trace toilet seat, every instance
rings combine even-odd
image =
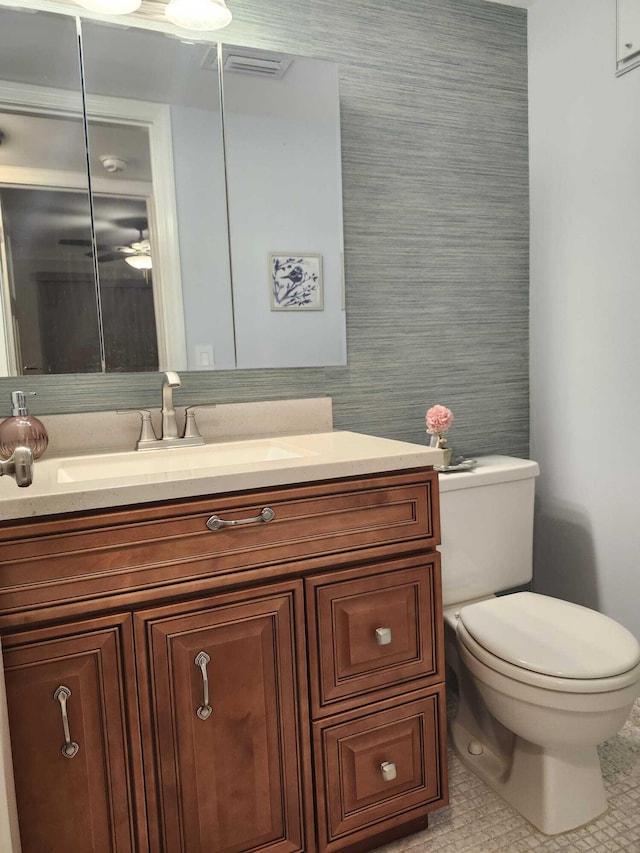
[[[620,689],[637,680],[640,669],[640,645],[634,636],[622,626],[604,615],[578,605],[533,593],[517,593],[472,604],[460,609],[457,633],[460,641],[475,658],[491,668],[517,681],[564,692],[579,693],[603,692]]]
[[[460,622],[457,629],[457,638],[466,651],[480,664],[512,681],[549,691],[568,694],[613,693],[640,682],[640,662],[627,672],[613,676],[594,679],[565,678],[537,673],[509,663],[490,653],[475,641]]]

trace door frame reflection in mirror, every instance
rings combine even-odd
[[[137,100],[133,102],[117,97],[86,95],[87,121],[117,125],[134,126],[147,130],[151,168],[151,185],[134,188],[132,182],[101,179],[91,175],[92,192],[146,197],[149,213],[149,224],[154,262],[153,291],[160,366],[184,371],[187,366],[186,341],[182,292],[170,111],[167,105]],[[73,116],[80,119],[77,94],[29,84],[1,82],[0,87],[0,110],[7,108],[15,112],[34,113],[55,117]],[[11,323],[6,323],[10,299],[9,284],[6,273],[3,278],[0,305],[0,376],[20,375],[15,359],[16,348]],[[0,167],[0,185],[41,186],[46,173],[42,170],[32,171],[24,167]],[[87,173],[52,173],[48,175],[55,187],[63,188],[88,190]],[[4,245],[0,234],[3,256],[0,260],[4,260]]]

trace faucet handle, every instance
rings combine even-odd
[[[197,406],[197,405],[185,407],[185,421],[184,438],[202,438],[195,419],[196,410],[201,407]]]
[[[34,459],[33,454],[30,448],[25,446],[16,446],[10,458],[6,460],[0,460],[0,476],[9,475],[14,477],[19,487],[28,487],[33,481],[33,475]]]
[[[195,415],[196,411],[216,408],[216,404],[212,403],[204,403],[202,404],[196,404],[185,408],[185,425],[184,438],[200,438],[201,436],[195,420]]]
[[[151,419],[151,414],[150,410],[142,409],[134,410],[117,410],[117,415],[138,414],[141,416],[141,426],[139,438],[136,447],[138,449],[145,444],[152,441],[157,441],[157,439]]]

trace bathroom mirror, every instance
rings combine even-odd
[[[338,66],[334,63],[223,45],[221,51],[230,241],[233,276],[237,361],[238,367],[285,366],[313,366],[346,364],[346,352],[342,271],[342,208],[338,89]]]
[[[66,241],[72,234],[90,248],[92,239],[80,72],[75,19],[46,13],[30,14],[0,7],[0,273],[2,320],[0,324],[0,375],[66,372],[67,325],[80,321],[75,346],[82,359],[83,371],[101,370],[101,354],[95,279],[91,253],[79,253]],[[68,307],[69,317],[58,315],[57,304]]]
[[[346,364],[346,344],[342,268],[342,220],[337,66],[332,63],[200,42],[188,43],[159,31],[86,20],[81,23],[88,150],[84,146],[75,18],[43,12],[27,13],[0,7],[0,129],[5,135],[0,150],[0,214],[3,226],[1,375],[304,366]],[[14,144],[21,135],[42,144],[35,153]],[[21,264],[19,258],[40,259],[36,269]],[[290,297],[279,302],[275,296],[290,291]]]

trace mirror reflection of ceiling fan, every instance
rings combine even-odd
[[[123,228],[128,228],[138,231],[139,239],[125,245],[97,246],[98,253],[97,258],[98,263],[105,263],[119,260],[123,260],[133,268],[139,270],[150,270],[152,266],[151,249],[149,239],[144,237],[144,233],[148,228],[147,219],[140,217],[127,217],[116,220],[115,224]],[[91,240],[81,239],[67,239],[58,240],[60,244],[82,246],[92,248]]]

